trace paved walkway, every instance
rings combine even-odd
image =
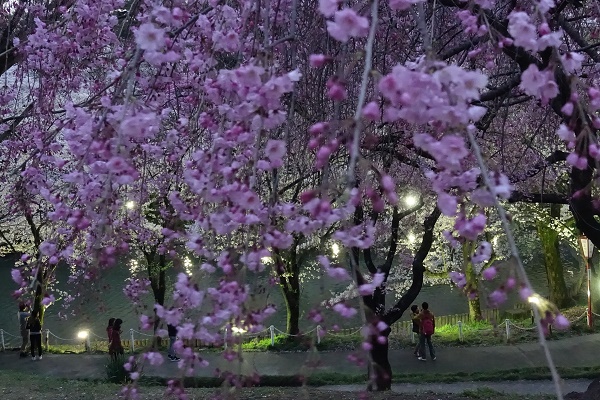
[[[540,347],[536,342],[518,345],[486,347],[451,347],[438,349],[436,361],[420,362],[414,358],[410,349],[390,351],[390,359],[394,375],[421,373],[441,374],[462,372],[466,373],[483,372],[490,372],[529,367],[546,367],[546,361]],[[250,352],[244,353],[241,362],[228,363],[219,352],[203,352],[202,354],[209,362],[211,367],[196,371],[197,376],[214,376],[216,368],[247,374],[257,373],[261,375],[293,375],[301,373],[306,374],[311,369],[321,372],[334,372],[344,374],[366,374],[366,368],[356,366],[346,359],[352,352],[290,353],[276,353]],[[107,355],[65,355],[47,354],[41,362],[33,362],[29,359],[19,359],[17,352],[0,353],[0,370],[21,370],[48,376],[67,378],[105,378],[105,365],[108,359]],[[600,333],[549,342],[550,348],[557,367],[590,367],[600,365],[598,354],[600,347]],[[143,372],[147,376],[170,377],[181,376],[176,363],[167,362],[159,366],[146,365]],[[586,381],[580,381],[576,390],[588,385]],[[478,388],[484,384],[477,383]],[[511,382],[507,387],[514,386]]]

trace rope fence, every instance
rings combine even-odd
[[[334,330],[326,330],[322,326],[318,325],[308,331],[292,335],[285,332],[272,325],[258,332],[247,332],[237,328],[224,328],[223,333],[223,346],[226,350],[229,339],[233,337],[254,338],[269,337],[271,345],[275,345],[276,336],[299,337],[306,337],[314,334],[318,345],[325,336],[342,337],[354,336],[361,331],[363,327],[346,328]],[[62,344],[83,345],[86,351],[91,351],[93,337],[95,347],[99,349],[103,344],[108,349],[108,342],[107,337],[87,330],[79,331],[76,338],[63,338],[46,329],[43,333],[43,343],[47,351],[51,344]],[[521,326],[506,318],[502,323],[489,328],[470,329],[471,332],[490,332],[503,330],[507,343],[515,331],[530,332],[537,330],[535,326]],[[129,340],[122,340],[123,346],[133,353],[137,346],[141,347],[148,346],[155,339],[155,335],[142,332],[129,328]],[[413,344],[417,342],[417,336],[412,330],[412,321],[400,321],[394,326],[391,334],[395,337],[402,337],[410,339]],[[0,347],[3,352],[8,348],[18,348],[21,344],[21,335],[15,335],[0,328]],[[465,338],[465,329],[463,321],[452,317],[451,321],[456,323],[445,324],[458,327],[458,340],[463,342]],[[204,344],[200,340],[185,341],[188,346],[200,347]],[[587,312],[583,312],[580,316],[570,321],[570,325],[586,318]],[[436,317],[436,325],[442,325],[437,321],[443,318]],[[591,313],[599,318],[599,314]]]

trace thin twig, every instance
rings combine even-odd
[[[371,9],[371,24],[368,38],[365,50],[365,61],[358,101],[354,117],[354,127],[349,164],[347,172],[348,189],[354,187],[356,180],[355,173],[355,169],[359,154],[359,143],[361,128],[361,123],[362,111],[365,101],[367,88],[369,80],[369,76],[372,66],[372,59],[374,42],[378,19],[378,0],[374,0]]]
[[[494,204],[497,210],[510,247],[511,252],[517,261],[518,269],[521,279],[527,288],[532,288],[531,284],[528,278],[521,259],[519,255],[514,236],[511,229],[505,210],[495,195],[493,195],[494,200]],[[532,307],[534,312],[538,334],[539,342],[544,352],[551,374],[555,388],[558,400],[563,400],[561,383],[561,379],[552,358],[548,345],[543,332],[539,311],[536,307]],[[481,150],[472,132],[468,131],[467,134],[473,151],[475,155],[481,170],[483,180],[489,191],[493,194],[493,186],[490,180],[488,170],[482,156]]]

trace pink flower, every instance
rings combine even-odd
[[[23,286],[24,280],[19,269],[12,269],[11,272],[11,276],[14,282],[20,285],[21,286]]]
[[[347,93],[345,87],[339,82],[335,80],[331,79],[327,82],[328,93],[328,97],[336,101],[341,101],[347,99]]]
[[[513,277],[509,277],[508,279],[507,277],[506,285],[505,285],[508,290],[513,290],[516,285],[516,279]]]
[[[484,262],[490,259],[492,251],[492,248],[490,243],[486,241],[482,241],[484,242],[481,242],[472,258],[472,262],[476,264]]]
[[[346,318],[350,318],[356,315],[357,314],[357,310],[344,304],[345,303],[338,303],[333,306],[333,310],[335,311],[342,316]]]
[[[497,275],[497,271],[495,267],[493,266],[491,266],[483,271],[482,274],[483,279],[487,280],[491,280],[495,278]]]
[[[556,328],[560,330],[567,329],[570,325],[570,323],[566,317],[562,314],[558,314],[555,319],[553,324]]]
[[[560,125],[557,131],[557,134],[560,139],[566,142],[574,142],[576,138],[575,133],[564,124],[560,124]]]
[[[465,275],[462,273],[454,271],[453,271],[449,273],[450,279],[461,289],[465,287],[467,283]]]
[[[326,17],[330,17],[334,15],[334,14],[338,9],[338,0],[319,0],[319,12]]]
[[[369,120],[373,121],[378,119],[380,114],[379,106],[376,102],[372,101],[365,105],[362,111],[362,113],[363,117]]]
[[[534,292],[528,287],[523,285],[519,291],[520,298],[524,301],[529,301],[530,297],[532,296]]]
[[[530,64],[528,68],[522,73],[520,87],[526,94],[534,96],[542,101],[542,103],[547,104],[549,100],[557,96],[558,94],[558,86],[554,80],[553,71],[549,70],[539,71],[538,67],[534,64]]]
[[[588,166],[588,162],[586,157],[578,155],[577,153],[571,153],[566,157],[566,162],[576,168],[581,170],[585,170]]]
[[[334,21],[327,21],[327,29],[329,34],[335,39],[341,42],[347,42],[352,37],[364,37],[368,35],[369,23],[367,18],[357,15],[353,9],[349,8],[346,8],[335,12],[334,17]]]
[[[525,50],[536,51],[538,50],[537,40],[538,38],[536,27],[530,22],[530,18],[528,14],[520,11],[518,12],[513,11],[509,16],[509,21],[508,30],[514,41],[515,46],[523,47]]]
[[[309,58],[309,62],[311,67],[316,68],[322,67],[325,63],[327,59],[326,55],[320,54],[311,54]]]
[[[265,154],[274,168],[280,168],[283,164],[282,159],[286,153],[286,143],[281,140],[269,140],[266,145],[265,150]]]
[[[136,43],[140,49],[148,51],[159,51],[164,47],[165,43],[165,34],[163,30],[158,28],[152,23],[144,23],[136,30],[134,34]]]
[[[437,205],[443,215],[448,216],[455,216],[457,207],[457,202],[456,197],[448,194],[443,192],[438,195]]]
[[[239,35],[234,31],[230,31],[224,34],[219,31],[215,31],[212,36],[212,40],[214,44],[214,50],[224,50],[230,52],[234,52],[239,49],[240,45]]]
[[[504,303],[507,299],[507,295],[505,291],[500,289],[496,289],[498,290],[493,291],[488,297],[489,302],[492,307],[496,307]]]

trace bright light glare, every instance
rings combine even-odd
[[[130,210],[134,209],[136,204],[134,201],[130,200],[125,203],[125,207]]]
[[[414,243],[416,241],[416,237],[415,234],[411,233],[408,235],[408,239],[409,243]]]
[[[404,199],[405,202],[408,207],[412,207],[416,206],[418,202],[418,198],[414,195],[407,195]]]
[[[539,305],[540,303],[540,299],[537,295],[533,295],[528,298],[528,302],[532,304]]]
[[[339,254],[340,250],[339,245],[337,243],[333,243],[332,246],[332,251],[334,256],[337,256]]]
[[[192,275],[192,270],[193,264],[190,258],[189,257],[185,257],[183,261],[183,267],[187,275]]]
[[[261,262],[266,265],[269,264],[271,264],[273,260],[272,259],[270,256],[266,256],[261,258]]]
[[[77,337],[80,339],[86,339],[88,336],[88,331],[84,330],[83,331],[79,331],[77,334]]]
[[[242,328],[233,326],[235,327],[233,327],[231,328],[232,332],[236,334],[242,334],[246,332],[246,330]]]

